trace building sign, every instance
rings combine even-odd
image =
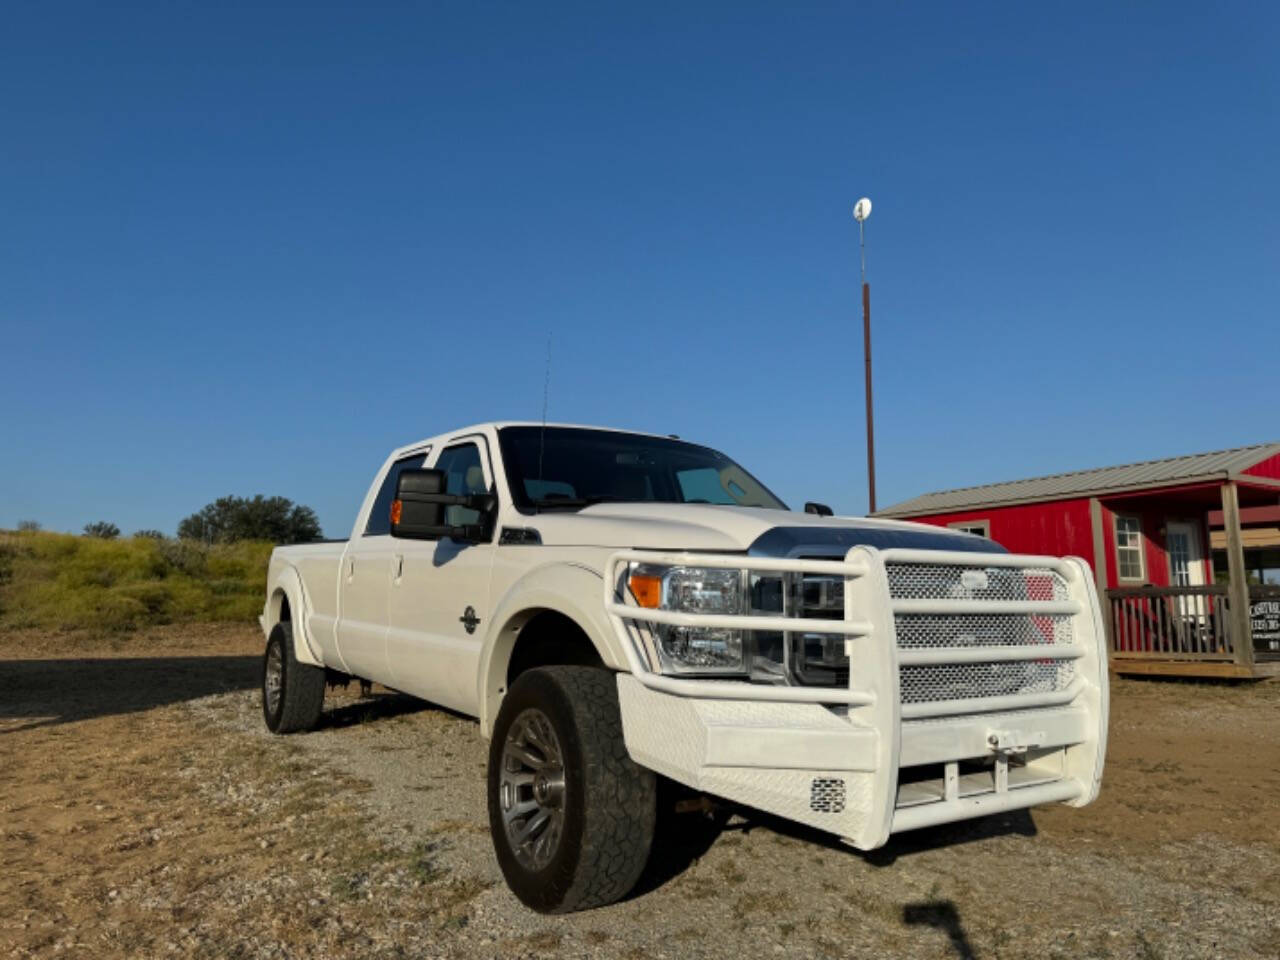
[[[1250,608],[1251,630],[1255,648],[1280,651],[1280,597],[1251,601]]]

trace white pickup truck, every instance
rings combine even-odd
[[[562,425],[489,422],[394,450],[369,487],[348,541],[281,547],[271,556],[264,612],[263,706],[266,725],[277,734],[310,729],[320,719],[326,683],[355,676],[479,718],[481,733],[490,738],[487,805],[497,858],[513,893],[533,909],[557,913],[604,904],[626,895],[644,868],[654,836],[657,777],[827,831],[864,850],[882,846],[895,832],[1053,802],[1083,807],[1098,794],[1105,751],[1108,695],[1103,627],[1090,569],[1079,559],[1011,555],[992,540],[926,525],[834,516],[818,503],[794,513],[742,467],[718,451],[671,437]]]

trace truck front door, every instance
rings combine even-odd
[[[490,579],[494,553],[494,543],[466,543],[444,538],[435,541],[397,540],[393,558],[387,648],[395,688],[474,716],[477,711],[477,683],[480,648],[490,612]],[[495,489],[487,441],[482,435],[460,438],[441,450],[433,466],[446,474],[446,492],[455,494],[484,493]],[[447,525],[475,524],[481,519],[476,511],[454,506],[446,508]]]

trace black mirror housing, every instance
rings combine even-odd
[[[438,539],[444,537],[475,542],[487,539],[490,519],[496,507],[496,498],[491,494],[456,495],[444,493],[446,478],[442,471],[431,469],[403,469],[397,480],[396,495],[391,507],[391,535],[398,538],[419,539]],[[460,526],[444,524],[444,510],[445,506],[460,506],[480,511],[484,519],[483,523]]]
[[[395,496],[391,506],[390,529],[392,537],[416,539],[434,539],[443,535],[443,505],[433,498],[444,492],[446,478],[442,471],[427,469],[403,469],[398,477]]]
[[[820,516],[833,516],[833,511],[831,507],[825,504],[817,502],[806,502],[804,506],[804,512],[808,514],[812,514]]]

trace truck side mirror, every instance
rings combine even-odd
[[[391,536],[399,538],[422,539],[438,539],[443,537],[476,542],[487,539],[489,523],[496,506],[496,498],[491,494],[456,495],[444,493],[446,478],[442,471],[431,469],[403,469],[397,478],[396,495],[391,507]],[[444,524],[444,510],[445,506],[460,506],[480,511],[483,523],[461,526]]]
[[[442,471],[429,469],[403,469],[398,475],[395,496],[390,508],[391,534],[394,538],[431,539],[441,536],[443,505],[433,497],[443,494],[446,478]]]
[[[825,504],[817,502],[806,502],[804,506],[804,512],[810,514],[821,516],[832,516],[833,512],[832,508]]]

